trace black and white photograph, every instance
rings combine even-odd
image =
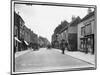
[[[11,3],[12,7],[11,8],[11,43],[12,41],[11,48],[11,64],[12,74],[26,74],[33,73],[52,72],[66,71],[81,70],[95,70],[96,68],[96,51],[97,53],[96,44],[97,40],[96,25],[96,5],[88,5],[60,3],[41,2],[31,1],[19,1],[21,0],[16,1],[12,0]]]

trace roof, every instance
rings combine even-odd
[[[69,24],[71,25],[69,26],[76,26],[81,20],[79,16]]]
[[[69,24],[67,25],[58,32],[60,33],[67,29]]]
[[[20,15],[15,12],[14,13],[14,17],[15,25],[20,25],[18,24],[19,22],[19,18],[24,24],[24,21]]]
[[[66,27],[66,29],[69,23],[66,21],[64,21],[62,22],[61,23],[58,27],[55,28],[54,33],[58,33],[63,29]]]
[[[90,13],[85,16],[81,21],[81,22],[88,19],[96,14],[95,13],[94,11]]]

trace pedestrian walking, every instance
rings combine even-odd
[[[65,54],[65,41],[66,40],[62,39],[60,45],[61,51],[62,49],[62,54]]]

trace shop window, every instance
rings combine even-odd
[[[80,39],[80,49],[83,49],[83,41],[84,40]]]

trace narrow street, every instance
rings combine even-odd
[[[23,55],[22,55],[19,57],[15,59],[15,71],[18,72],[40,72],[48,70],[50,71],[51,69],[51,72],[54,68],[56,70],[65,69],[77,68],[86,67],[92,67],[94,66],[86,62],[75,58],[65,54],[61,54],[61,52],[59,50],[55,49],[50,49],[42,48],[37,51],[31,51]]]

